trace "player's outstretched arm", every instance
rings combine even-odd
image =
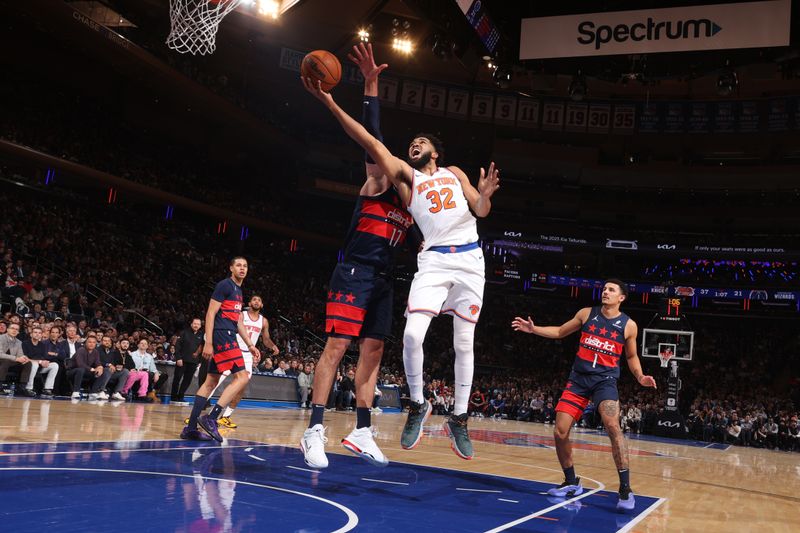
[[[511,327],[516,331],[532,334],[552,339],[561,339],[579,330],[588,319],[589,312],[589,308],[583,308],[573,318],[560,326],[536,326],[530,316],[525,319],[521,317],[516,317],[512,322]]]
[[[348,135],[364,149],[398,189],[404,202],[409,203],[411,196],[410,184],[413,171],[407,163],[392,155],[390,151],[358,122],[349,115],[335,102],[330,93],[323,91],[321,87],[321,82],[305,78],[301,78],[306,90],[316,97],[329,109]]]
[[[652,376],[644,375],[638,355],[637,339],[638,333],[638,325],[632,320],[628,320],[625,330],[625,350],[628,367],[632,374],[639,384],[645,387],[650,387],[657,388],[656,382]]]
[[[499,187],[499,170],[496,169],[493,161],[489,166],[488,172],[481,168],[477,189],[472,185],[464,172],[458,167],[454,166],[448,167],[458,178],[460,182],[470,208],[478,217],[486,217],[489,213],[491,209],[491,198],[494,193]]]

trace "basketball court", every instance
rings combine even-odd
[[[307,468],[297,445],[308,420],[306,412],[294,409],[242,408],[237,413],[238,430],[228,430],[224,444],[177,441],[188,406],[95,403],[4,398],[0,403],[4,415],[0,431],[0,462],[4,529],[23,530],[57,523],[60,531],[196,531],[592,531],[793,531],[800,527],[797,512],[800,479],[795,454],[652,437],[628,438],[636,510],[629,515],[615,511],[617,477],[606,436],[595,431],[578,429],[574,434],[576,469],[583,480],[585,493],[572,499],[553,499],[544,492],[563,478],[553,448],[551,425],[474,418],[470,425],[477,456],[471,462],[456,458],[441,427],[442,417],[432,417],[420,445],[411,452],[399,448],[399,434],[405,415],[387,412],[376,416],[377,441],[392,463],[382,470],[344,452],[338,443],[355,422],[353,413],[327,414],[330,467],[322,472]]]

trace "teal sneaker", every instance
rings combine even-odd
[[[432,412],[432,407],[429,401],[425,400],[422,403],[410,402],[408,416],[401,435],[401,444],[402,448],[409,450],[417,446],[423,433],[423,426],[430,416]]]
[[[468,432],[467,426],[468,418],[468,413],[457,415],[451,415],[444,424],[444,428],[450,438],[452,450],[462,459],[469,460],[473,459],[473,447]]]

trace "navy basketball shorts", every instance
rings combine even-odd
[[[227,330],[219,330],[215,329],[213,332],[213,356],[208,363],[208,372],[212,374],[222,374],[226,372],[233,374],[237,372],[245,370],[245,362],[242,353],[238,344],[235,331]]]
[[[617,387],[617,379],[609,375],[587,374],[580,374],[572,372],[556,407],[556,412],[564,412],[570,415],[575,420],[580,420],[584,410],[591,398],[595,406],[599,406],[602,401],[607,400],[617,401],[619,397]]]
[[[393,288],[392,279],[384,273],[372,267],[352,262],[338,263],[331,277],[327,294],[325,331],[329,336],[341,338],[371,338],[382,340],[391,334],[392,318]]]

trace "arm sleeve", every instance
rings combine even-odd
[[[379,98],[376,96],[367,96],[363,96],[362,115],[362,124],[368,132],[380,142],[384,142],[380,129],[380,113]],[[366,151],[365,154],[365,161],[370,164],[376,164]]]

